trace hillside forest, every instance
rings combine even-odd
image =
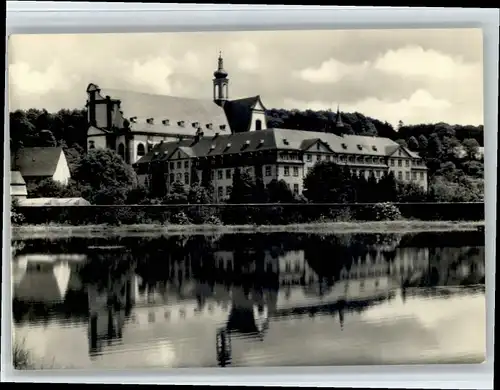
[[[429,169],[429,197],[425,200],[438,201],[479,201],[483,199],[484,187],[484,156],[478,151],[484,145],[483,126],[463,125],[454,125],[445,123],[406,125],[400,121],[396,129],[391,124],[354,112],[356,113],[341,113],[344,126],[342,133],[347,134],[386,137],[406,146],[413,151],[417,152],[424,158]],[[85,153],[87,122],[87,111],[77,109],[71,110],[63,109],[55,113],[32,108],[27,110],[17,110],[10,113],[10,148],[12,153],[23,147],[48,146],[62,146],[73,174],[77,172]],[[334,132],[338,131],[334,126],[336,113],[329,111],[271,109],[266,112],[268,119],[268,128],[299,129],[309,131]]]

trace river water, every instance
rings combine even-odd
[[[282,233],[276,234],[183,235],[158,237],[80,238],[57,240],[34,239],[14,242],[17,252],[13,260],[13,312],[15,339],[30,351],[39,368],[143,368],[378,364],[479,363],[485,359],[486,334],[484,234],[473,232],[453,232],[404,235],[361,234],[319,235]]]

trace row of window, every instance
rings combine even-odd
[[[187,160],[183,161],[185,162],[180,161],[174,162],[170,162],[169,165],[170,170],[178,169],[182,169],[180,168],[184,167],[184,169],[189,169],[189,161]]]
[[[417,176],[419,181],[420,180],[424,180],[425,176],[424,177],[424,172],[419,172],[419,176],[418,177],[417,175],[417,172],[411,172],[411,176],[410,177],[410,172],[406,171],[404,177],[406,181],[413,180],[417,180],[417,178]],[[399,180],[403,180],[403,173],[402,171],[398,171],[397,173],[397,177]]]
[[[169,176],[169,180],[170,184],[174,183],[176,181],[182,183],[183,181],[185,185],[189,185],[190,183],[190,177],[188,172],[183,173],[185,174],[177,173],[178,174],[170,173]]]
[[[401,159],[397,159],[398,168],[403,166],[403,160]],[[410,160],[406,159],[405,160],[405,165],[406,167],[410,167]],[[390,162],[390,164],[393,168],[395,165],[395,159],[391,159]]]

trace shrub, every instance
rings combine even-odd
[[[170,223],[175,224],[182,225],[186,225],[191,223],[190,219],[189,218],[184,211],[180,211],[176,213],[170,218]]]
[[[21,224],[25,219],[23,214],[19,212],[18,213],[18,208],[19,204],[18,199],[14,198],[13,197],[11,204],[11,223],[14,224]]]
[[[401,219],[402,217],[401,213],[398,207],[388,201],[383,203],[376,203],[376,204],[361,208],[358,213],[357,219],[363,220],[374,221],[393,221]]]
[[[214,215],[210,215],[205,221],[206,224],[215,225],[221,225],[223,224],[221,220],[216,216]]]
[[[351,211],[348,207],[343,208],[339,209],[334,209],[330,211],[330,217],[332,221],[337,222],[348,222],[353,221],[354,217]]]

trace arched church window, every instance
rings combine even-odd
[[[123,143],[120,143],[118,147],[118,153],[121,158],[122,156],[122,159],[125,159],[125,147]]]
[[[257,121],[256,119],[256,130],[261,130],[262,128],[262,121],[258,119]]]
[[[145,148],[144,144],[140,143],[137,146],[137,156],[141,157],[145,155]]]

